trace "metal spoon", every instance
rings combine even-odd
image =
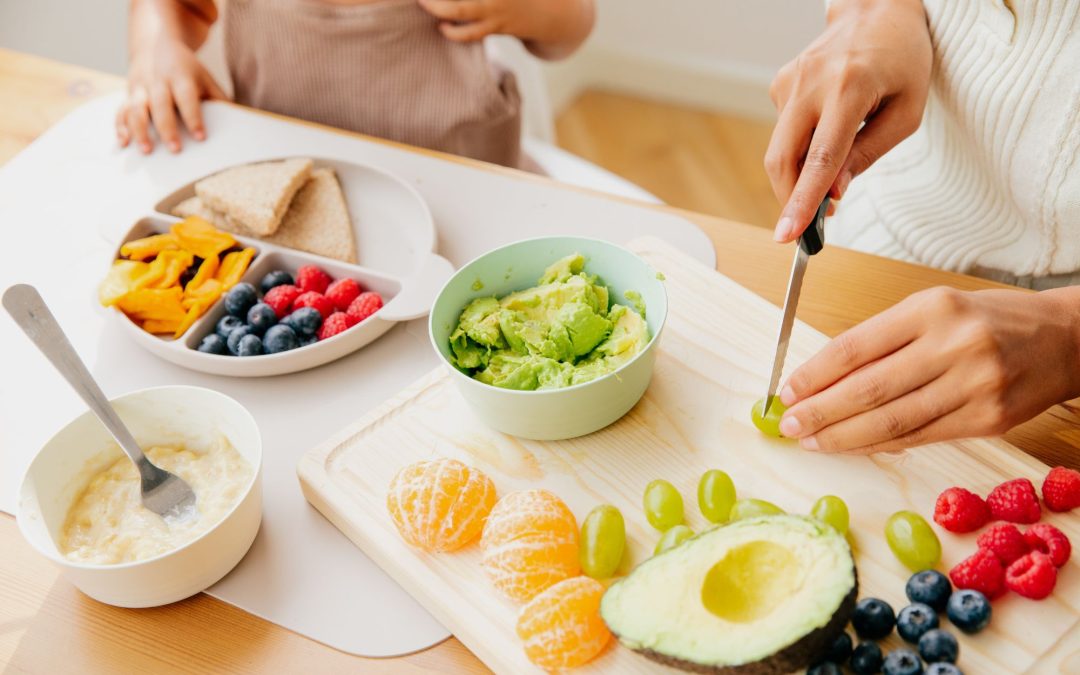
[[[195,494],[189,485],[177,476],[153,464],[145,455],[117,414],[83,363],[35,288],[25,284],[18,284],[7,289],[2,298],[3,306],[31,340],[75,390],[106,428],[135,465],[141,476],[141,499],[144,506],[162,517],[170,525],[185,521],[197,514]]]

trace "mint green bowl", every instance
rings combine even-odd
[[[449,279],[436,298],[429,319],[429,334],[434,347],[442,357],[458,390],[479,419],[492,429],[518,437],[537,440],[561,440],[591,433],[610,425],[629,411],[642,397],[651,379],[658,344],[667,316],[668,305],[665,287],[657,272],[638,256],[619,246],[596,239],[568,236],[524,240],[504,246],[482,255],[464,266]],[[638,291],[645,304],[650,340],[645,349],[622,367],[600,378],[567,388],[532,391],[518,391],[491,386],[473,379],[453,366],[450,360],[449,338],[464,307],[476,297],[502,296],[534,286],[550,263],[578,252],[586,258],[585,271],[598,275],[611,291],[612,302],[634,306],[623,296],[626,291]]]

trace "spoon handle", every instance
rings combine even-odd
[[[3,306],[30,339],[68,382],[141,470],[146,462],[144,454],[95,381],[35,288],[25,284],[18,284],[6,289],[2,299]]]

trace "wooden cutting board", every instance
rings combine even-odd
[[[385,509],[386,486],[403,465],[428,458],[453,457],[478,467],[493,478],[499,493],[544,486],[565,500],[580,521],[596,505],[609,502],[623,511],[629,540],[625,572],[649,556],[659,536],[646,522],[641,505],[642,490],[651,479],[668,478],[683,494],[689,525],[698,532],[707,525],[696,506],[696,483],[705,469],[722,468],[733,477],[739,496],[765,498],[794,513],[805,513],[821,494],[838,494],[849,504],[862,596],[881,596],[898,609],[906,604],[903,588],[909,573],[889,552],[882,530],[887,517],[899,509],[912,509],[929,517],[938,492],[957,483],[984,494],[1004,480],[1024,475],[1039,484],[1048,467],[1000,440],[972,440],[926,446],[910,452],[869,457],[809,453],[790,442],[763,437],[751,424],[748,411],[763,391],[780,312],[775,306],[656,239],[646,237],[628,246],[666,276],[670,309],[652,384],[641,402],[619,422],[593,435],[562,442],[524,441],[489,430],[474,417],[440,368],[303,457],[297,469],[307,499],[404,587],[496,673],[521,673],[536,670],[525,658],[514,630],[518,607],[498,596],[483,574],[477,544],[451,554],[425,554],[403,543]],[[969,673],[1080,672],[1080,556],[1075,556],[1062,572],[1055,594],[1040,603],[1010,595],[995,602],[992,626],[977,637],[960,636],[960,665]],[[621,647],[612,646],[583,670],[587,672],[657,672],[665,669]],[[798,322],[794,329],[788,362],[797,366],[827,342],[827,337]],[[974,551],[975,536],[939,532],[943,546],[943,571]],[[1048,518],[1080,545],[1080,516],[1056,514]]]

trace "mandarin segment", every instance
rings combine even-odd
[[[576,667],[584,664],[599,654],[609,642],[611,634],[600,615],[600,602],[605,590],[601,583],[589,577],[579,576],[561,581],[540,593],[522,608],[516,627],[517,633],[523,644],[526,655],[536,665],[551,670]]]
[[[500,499],[489,515],[481,537],[482,557],[481,564],[498,590],[514,601],[525,602],[556,583],[579,574],[579,532],[573,514],[562,500],[546,490],[535,489],[512,493]]]
[[[430,552],[444,552],[460,549],[480,535],[485,521],[496,500],[496,491],[493,483],[483,472],[452,459],[438,459],[410,464],[399,471],[390,484],[387,496],[387,508],[400,534],[407,543]]]

